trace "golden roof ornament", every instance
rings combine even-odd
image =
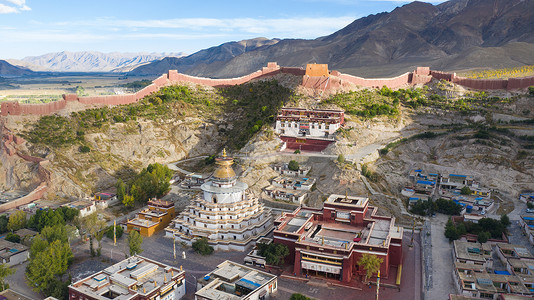
[[[226,149],[224,148],[223,150],[222,157],[220,157],[216,158],[216,163],[218,166],[213,175],[216,179],[219,179],[226,180],[235,178],[236,176],[235,172],[232,167],[233,161],[234,163],[233,158],[227,156]]]

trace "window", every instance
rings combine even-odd
[[[233,236],[234,240],[236,240],[236,236],[235,235]]]

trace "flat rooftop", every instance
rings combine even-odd
[[[138,218],[134,218],[134,219],[128,221],[127,224],[131,224],[135,226],[147,227],[151,227],[156,225],[159,224],[150,220],[142,219]]]
[[[86,295],[99,299],[106,299],[123,300],[130,299],[136,294],[143,295],[147,295],[151,293],[155,290],[171,288],[174,283],[171,279],[177,279],[178,275],[183,277],[184,272],[170,266],[138,256],[133,256],[109,267],[99,272],[70,285],[70,287]],[[113,294],[113,298],[107,297]]]
[[[325,203],[339,205],[348,206],[346,207],[362,208],[366,206],[368,202],[368,198],[366,197],[354,196],[343,195],[333,194],[328,197],[328,198],[325,202]]]
[[[455,240],[453,243],[453,250],[457,258],[457,259],[484,262],[488,259],[491,259],[492,253],[492,248],[490,244],[486,243],[481,244],[479,243],[474,243],[463,241]]]
[[[276,275],[271,274],[264,272],[239,264],[227,260],[217,266],[215,270],[198,280],[204,287],[194,294],[207,299],[220,300],[234,300],[241,299],[249,294],[254,292],[266,284],[276,279]],[[250,292],[246,294],[241,294],[241,290],[247,290]]]

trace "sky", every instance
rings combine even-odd
[[[259,37],[274,38],[297,38],[312,39],[333,33],[361,17],[386,11],[390,11],[412,1],[394,0],[234,0],[221,1],[203,0],[199,1],[181,0],[0,0],[0,59],[18,59],[28,56],[36,56],[51,52],[70,51],[131,52],[183,52],[188,54],[227,42]],[[426,0],[434,4],[445,2],[442,0]]]

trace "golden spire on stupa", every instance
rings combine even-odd
[[[233,163],[233,158],[227,156],[226,149],[224,148],[222,153],[222,157],[216,158],[216,164],[219,166],[215,171],[213,175],[216,179],[230,179],[236,177],[236,175],[232,167],[231,167]]]

